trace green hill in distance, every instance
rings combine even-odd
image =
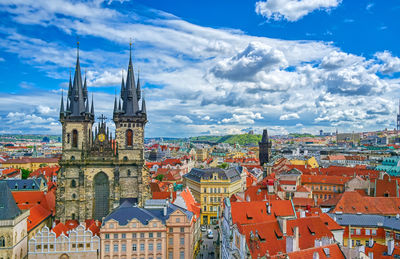
[[[241,134],[239,135],[235,135],[215,136],[202,136],[192,137],[191,136],[190,141],[195,142],[202,142],[219,143],[223,143],[234,144],[238,143],[240,145],[258,145],[258,142],[261,141],[261,135],[253,134],[255,135],[245,134]]]

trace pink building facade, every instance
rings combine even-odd
[[[193,236],[195,223],[193,213],[185,209],[169,203],[165,200],[147,200],[144,209],[134,206],[128,202],[125,202],[106,217],[100,230],[101,244],[101,258],[108,259],[114,258],[127,259],[137,258],[154,259],[186,259],[193,258]]]

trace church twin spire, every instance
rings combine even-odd
[[[70,74],[69,85],[68,89],[67,100],[67,105],[64,109],[64,102],[62,94],[60,113],[60,120],[66,117],[81,118],[85,118],[86,116],[93,120],[94,118],[93,109],[94,111],[93,104],[93,98],[92,101],[92,108],[90,113],[89,110],[89,104],[87,86],[86,72],[85,74],[84,83],[82,86],[82,78],[79,57],[79,43],[78,41],[77,50],[77,58],[74,76],[73,84],[71,78],[71,71]]]
[[[91,108],[89,107],[89,103],[86,74],[82,85],[82,79],[79,56],[79,43],[78,41],[77,50],[77,57],[75,71],[73,81],[70,75],[66,106],[64,108],[64,100],[63,93],[61,98],[60,119],[63,119],[67,117],[72,118],[84,118],[88,116],[90,120],[94,120],[94,113],[93,94],[92,97],[92,101]],[[146,118],[146,107],[144,97],[142,97],[139,74],[136,82],[132,62],[132,56],[131,43],[130,46],[130,55],[129,59],[128,72],[125,81],[122,75],[120,98],[115,97],[114,104],[114,117],[142,117]],[[141,98],[141,109],[139,109],[139,102]]]
[[[117,102],[117,97],[115,97],[114,106],[114,118],[120,116],[125,117],[129,117],[146,116],[146,110],[144,98],[142,98],[141,89],[141,85],[139,75],[138,73],[138,79],[136,82],[132,62],[132,58],[131,43],[130,45],[130,55],[129,59],[128,70],[126,78],[126,81],[124,81],[124,77],[122,73],[122,78],[120,96],[119,100]],[[142,100],[142,106],[139,110],[139,102],[141,98]]]

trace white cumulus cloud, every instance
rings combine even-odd
[[[307,15],[315,10],[321,10],[328,11],[333,8],[337,7],[341,2],[341,0],[268,0],[264,1],[260,1],[256,2],[256,13],[265,17],[269,20],[276,20],[274,21],[284,20],[284,19],[292,22],[296,21]]]

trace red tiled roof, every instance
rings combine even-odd
[[[30,209],[30,215],[28,216],[27,223],[27,231],[29,232],[46,219],[51,216],[51,212],[43,207],[41,204],[37,204]]]
[[[248,224],[260,222],[264,222],[274,220],[276,216],[294,216],[295,212],[293,209],[292,202],[289,200],[273,200],[269,201],[262,201],[240,202],[235,202],[231,203],[231,208],[232,220],[234,224]],[[269,215],[267,212],[267,203],[270,203],[271,212]]]
[[[279,184],[282,185],[295,185],[298,183],[294,180],[279,180]]]
[[[372,247],[366,246],[365,248],[365,252],[367,256],[371,251],[373,254],[373,258],[376,259],[385,259],[394,258],[395,255],[398,255],[400,258],[400,247],[396,246],[395,247],[392,254],[391,255],[387,255],[387,252],[388,250],[386,245],[382,245],[375,242],[373,246]]]
[[[340,230],[345,229],[342,227],[327,214],[325,213],[321,213],[319,214],[321,219],[328,228],[328,229],[332,231],[333,230]]]
[[[188,187],[186,187],[180,194],[181,196],[184,200],[188,210],[195,214],[197,217],[198,219],[200,216],[200,204],[195,201],[195,199],[190,191]]]
[[[171,192],[167,192],[167,191],[165,192],[153,192],[152,194],[152,198],[155,199],[170,199],[171,197]],[[176,192],[172,192],[172,199],[175,200],[176,198]]]
[[[79,227],[79,222],[76,220],[68,220],[65,222],[65,226],[70,230],[75,229],[78,225]]]
[[[293,197],[295,198],[292,198],[293,203],[295,207],[301,207],[314,206],[314,200],[311,198]]]
[[[256,185],[254,186],[250,186],[245,190],[244,195],[244,200],[255,201],[261,201],[276,200],[280,200],[280,198],[275,194],[269,194],[267,189],[260,185]]]
[[[352,179],[350,177],[336,176],[316,175],[301,175],[301,180],[302,184],[326,184],[343,185],[348,181]]]
[[[56,235],[56,237],[59,237],[62,233],[67,236],[68,236],[68,230],[69,230],[64,224],[60,222],[56,226],[52,228],[52,230]]]
[[[332,258],[337,259],[341,259],[341,258],[345,259],[344,255],[337,244],[333,244],[325,246],[324,246],[306,249],[294,252],[288,253],[289,258],[292,259],[303,259],[314,258],[314,253],[318,253],[319,257],[317,258],[322,259],[330,259]],[[329,248],[329,255],[327,255],[325,251],[328,251]],[[277,259],[281,257],[279,257],[272,257]]]
[[[399,197],[399,192],[400,192],[399,188],[399,184],[397,180],[398,179],[385,178],[383,179],[376,179],[375,182],[375,196],[378,197]]]
[[[375,197],[361,196],[358,192],[344,192],[341,197],[333,211],[334,212],[339,212],[353,214],[359,212],[365,214],[392,215],[400,214],[400,198],[390,197]]]
[[[12,192],[12,194],[18,207],[22,210],[26,210],[30,209],[36,205],[41,203],[46,200],[45,199],[45,195],[43,191],[25,191],[23,192]]]

